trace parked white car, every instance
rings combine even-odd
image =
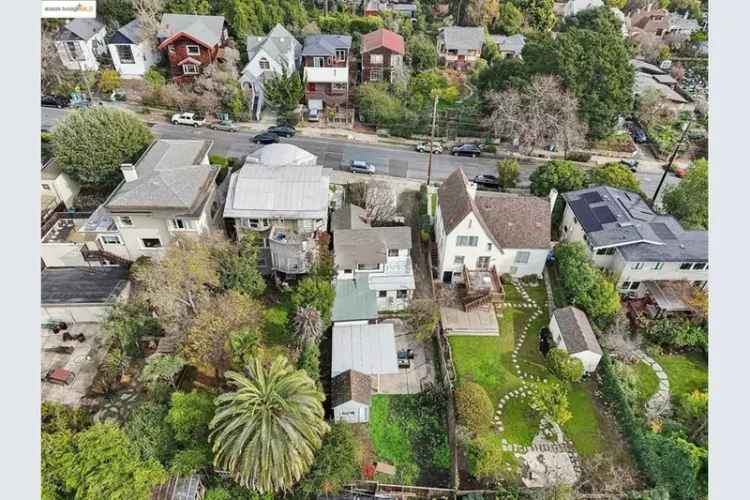
[[[203,126],[206,122],[205,118],[195,113],[185,112],[187,113],[180,113],[172,115],[171,122],[176,125],[179,124],[185,125],[189,125],[195,127]]]

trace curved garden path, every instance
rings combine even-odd
[[[663,415],[671,410],[670,399],[671,394],[669,381],[666,373],[660,365],[652,358],[640,349],[636,349],[633,353],[637,358],[649,366],[656,373],[659,383],[657,392],[647,401],[645,406],[648,418],[653,418],[658,417]]]

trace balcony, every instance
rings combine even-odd
[[[308,83],[347,83],[349,79],[349,68],[348,67],[304,67],[304,74],[305,78]]]
[[[317,232],[305,234],[274,226],[267,237],[271,256],[271,269],[289,274],[300,274],[309,272],[318,256]]]
[[[58,243],[81,243],[87,241],[93,241],[96,235],[82,231],[91,213],[86,213],[82,212],[78,213],[58,212],[51,217],[41,228],[41,236],[43,244]]]

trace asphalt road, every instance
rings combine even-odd
[[[323,166],[342,170],[352,160],[365,160],[375,165],[377,173],[391,176],[421,180],[426,180],[427,174],[428,154],[419,153],[407,146],[393,145],[364,144],[337,138],[301,136],[297,136],[293,138],[281,140],[298,146],[316,155]],[[196,128],[165,123],[158,123],[151,127],[155,136],[170,139],[209,139],[215,141],[210,153],[227,156],[242,157],[263,146],[253,144],[250,140],[256,132],[240,132],[232,133],[212,130],[207,128]],[[489,174],[495,172],[497,159],[485,157],[476,158],[454,157],[447,154],[433,155],[431,180],[442,181],[457,168],[462,167],[469,178],[484,173]],[[641,171],[636,174],[645,193],[650,196],[655,191],[662,173],[660,169],[641,167]],[[69,111],[51,108],[42,108],[42,127],[49,129]],[[520,183],[527,182],[530,175],[543,161],[522,160],[519,164],[520,168]],[[665,185],[675,184],[680,180],[670,174],[667,178]]]

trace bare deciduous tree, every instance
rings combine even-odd
[[[45,93],[49,89],[56,86],[59,87],[63,85],[66,80],[66,70],[63,66],[52,34],[46,31],[42,31],[41,46],[41,50],[40,54],[41,58],[41,81],[42,89]]]
[[[636,52],[643,57],[649,62],[657,62],[659,58],[660,52],[663,48],[667,46],[661,38],[652,33],[645,32],[637,34],[639,35],[634,39],[636,47]]]
[[[396,199],[393,191],[387,182],[379,181],[372,181],[367,184],[365,199],[365,210],[367,219],[370,223],[385,222],[392,220],[397,210]]]
[[[140,33],[143,39],[154,45],[157,38],[161,17],[163,10],[163,0],[132,0],[133,9],[136,14],[136,18],[140,23]]]
[[[600,498],[617,498],[637,487],[638,481],[631,469],[616,462],[610,454],[597,454],[582,461],[582,470],[581,479],[576,485],[575,493],[583,498],[590,495],[605,495]]]
[[[665,103],[664,97],[658,89],[652,88],[641,93],[638,97],[637,117],[640,122],[647,127],[657,122],[667,120],[673,118],[674,112]]]
[[[501,92],[491,92],[488,96],[488,106],[491,111],[490,116],[484,120],[484,124],[492,128],[496,137],[509,137],[522,149],[531,153],[535,147],[551,144],[560,144],[566,152],[584,141],[587,130],[586,126],[578,117],[578,101],[572,93],[564,89],[558,77],[547,75],[534,76],[529,84],[520,91],[512,88]]]

